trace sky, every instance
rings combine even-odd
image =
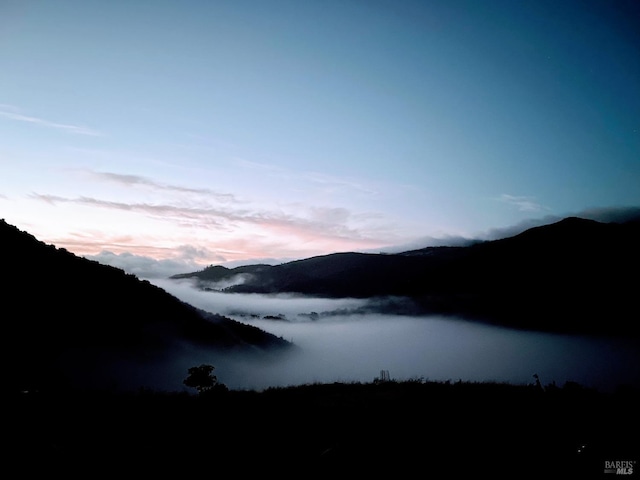
[[[487,236],[510,228],[566,216],[630,210],[640,208],[640,6],[636,1],[388,0],[206,0],[110,0],[0,0],[0,217],[47,242],[81,255],[145,272],[190,271],[197,266],[282,261],[341,251],[385,251]]]

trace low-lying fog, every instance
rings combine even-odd
[[[366,300],[348,299],[322,299],[297,297],[232,294],[197,290],[190,282],[152,279],[153,283],[194,306],[244,322],[293,342],[298,347],[286,353],[253,356],[223,355],[187,348],[165,370],[167,382],[181,382],[188,367],[202,363],[213,364],[219,381],[234,389],[253,389],[319,382],[370,382],[385,369],[395,380],[416,379],[434,380],[495,381],[522,384],[533,383],[533,374],[538,374],[543,384],[554,382],[560,387],[568,380],[607,391],[625,383],[640,387],[640,351],[638,342],[624,339],[615,340],[520,331],[443,317],[360,313],[367,304]]]

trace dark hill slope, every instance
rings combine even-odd
[[[400,296],[410,298],[421,312],[444,313],[484,319],[520,327],[550,330],[596,332],[632,332],[638,309],[633,279],[640,266],[640,223],[603,223],[571,217],[550,225],[533,228],[513,237],[480,243],[465,247],[434,247],[394,255],[345,253],[316,257],[260,269],[245,275],[244,283],[227,288],[232,292],[263,293],[295,293],[336,297],[361,297]],[[206,282],[208,273],[206,269],[187,275]],[[235,274],[235,269],[227,270],[228,279]]]
[[[330,478],[413,478],[418,470],[420,477],[440,479],[477,478],[540,478],[605,479],[619,476],[603,474],[605,461],[622,460],[636,461],[640,445],[637,434],[640,418],[637,414],[638,392],[624,388],[614,394],[604,394],[567,382],[563,387],[547,386],[544,391],[536,386],[489,383],[392,382],[311,384],[260,391],[232,390],[209,396],[143,394],[122,396],[64,396],[30,395],[14,396],[5,408],[19,421],[6,424],[5,469],[28,467],[31,473],[85,477],[95,470],[118,477],[125,472],[147,478],[163,478],[169,471],[183,477],[187,468],[232,468],[246,475],[290,477],[325,475]]]
[[[265,348],[288,344],[282,340],[258,329],[221,316],[201,311],[181,301],[159,288],[119,269],[78,257],[66,251],[41,242],[31,235],[1,220],[0,225],[0,244],[2,248],[1,272],[3,277],[2,300],[2,348],[11,360],[10,374],[14,384],[29,384],[47,381],[60,381],[65,372],[56,370],[58,360],[71,351],[80,351],[96,360],[96,356],[136,356],[142,358],[164,354],[180,342],[218,349],[241,348]]]

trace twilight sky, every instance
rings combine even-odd
[[[266,259],[292,259],[339,251],[379,251],[396,246],[422,247],[439,239],[489,236],[489,232],[554,217],[640,206],[640,4],[632,0],[571,1],[379,0],[178,0],[0,0],[0,217],[43,240],[79,254],[106,260],[163,262],[183,271],[187,266]]]

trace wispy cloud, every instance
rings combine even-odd
[[[210,208],[187,207],[165,204],[154,204],[142,202],[124,202],[105,200],[83,196],[71,198],[54,195],[33,193],[30,197],[54,205],[61,203],[72,204],[116,210],[140,213],[159,219],[170,221],[180,220],[184,221],[193,220],[198,220],[201,226],[209,226],[222,225],[217,219],[222,219],[233,220],[242,217],[237,213],[222,210],[211,207]]]
[[[304,241],[316,241],[320,239],[340,241],[346,244],[350,242],[364,246],[378,244],[379,240],[365,227],[356,227],[350,224],[352,220],[362,220],[361,216],[354,215],[346,209],[332,209],[319,213],[318,209],[312,209],[308,217],[277,210],[266,210],[234,207],[164,204],[155,204],[143,202],[120,202],[83,196],[72,198],[46,194],[33,193],[30,197],[53,205],[63,203],[139,213],[159,220],[197,227],[242,232],[243,227],[249,226],[258,227],[266,232],[296,237]]]
[[[102,136],[103,134],[96,130],[88,128],[84,126],[62,123],[52,121],[38,117],[24,114],[14,107],[7,105],[0,105],[0,116],[11,120],[28,123],[48,128],[52,128],[74,134],[92,136]]]
[[[537,212],[548,211],[548,208],[538,203],[534,197],[520,196],[516,196],[507,194],[503,194],[498,198],[501,202],[516,206],[520,211],[527,212]]]
[[[182,194],[192,194],[203,195],[214,198],[217,201],[224,203],[240,203],[240,201],[234,194],[219,192],[211,189],[193,188],[176,185],[164,184],[153,180],[143,176],[122,174],[107,172],[101,172],[90,170],[85,170],[86,174],[100,181],[105,181],[114,183],[129,187],[146,187],[158,191]]]
[[[199,262],[206,258],[208,263],[253,258],[301,258],[333,251],[364,251],[397,242],[397,229],[386,216],[376,212],[318,204],[312,200],[290,203],[266,202],[258,198],[240,198],[234,193],[161,182],[153,178],[138,175],[80,169],[72,171],[111,189],[99,189],[102,193],[94,194],[93,189],[83,194],[72,195],[56,192],[33,192],[28,198],[54,206],[80,207],[105,210],[117,215],[122,211],[122,219],[112,221],[135,225],[150,221],[157,223],[160,230],[171,231],[171,237],[161,244],[173,251],[153,250],[159,239],[147,237],[142,229],[137,239],[126,239],[122,242],[112,241],[99,234],[84,238],[57,238],[56,242],[82,254],[95,254],[104,250],[118,254],[126,252],[156,258],[182,258],[188,254],[194,262]],[[204,252],[199,258],[192,250],[180,253],[177,249],[181,242]],[[121,191],[112,191],[114,185]],[[102,215],[96,211],[96,218]]]
[[[149,189],[161,194],[158,203],[102,199],[91,196],[68,197],[55,195],[34,193],[30,197],[51,204],[65,203],[138,213],[159,220],[192,227],[240,232],[247,226],[256,227],[271,235],[275,234],[298,238],[306,242],[312,242],[318,239],[333,239],[337,241],[379,244],[380,238],[385,236],[382,216],[375,213],[360,212],[355,213],[347,208],[297,204],[275,207],[252,204],[246,200],[241,200],[234,194],[203,188],[194,188],[171,184],[162,183],[144,176],[97,171],[86,169],[80,172],[95,180],[117,184],[130,189],[142,188]],[[267,170],[281,171],[277,167],[263,166]],[[258,164],[252,164],[256,169]]]

